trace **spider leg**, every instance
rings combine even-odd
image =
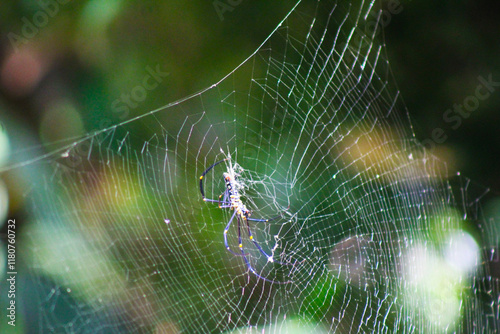
[[[257,242],[254,238],[251,232],[249,224],[247,223],[248,232],[250,240],[251,240],[259,251],[267,258],[269,262],[272,262],[283,265],[294,265],[290,263],[283,263],[279,261],[274,260],[272,256],[266,253],[263,249]],[[272,221],[278,218],[282,217],[281,214],[274,217],[267,219],[262,219],[246,217],[248,221],[261,222],[267,222]]]
[[[228,198],[227,191],[228,193],[227,189],[223,194],[220,195],[218,200],[210,199],[203,197],[203,201],[208,202],[218,203],[219,204],[219,208],[228,208],[232,207],[232,203],[227,201],[227,196]],[[223,197],[223,199],[221,202],[221,197]]]
[[[290,281],[275,281],[260,275],[257,272],[252,266],[249,261],[242,248],[241,249],[242,255],[244,259],[248,269],[256,276],[261,279],[268,282],[275,284],[287,284],[292,282]]]
[[[286,265],[292,265],[294,264],[288,263],[283,263],[274,259],[272,255],[267,254],[255,239],[252,234],[250,228],[249,224],[247,222],[247,227],[249,238],[254,244],[259,251],[267,258],[268,262],[277,263],[277,264]]]
[[[241,253],[242,254],[236,254],[232,251],[230,249],[227,243],[227,232],[231,223],[232,220],[237,213],[236,209],[234,213],[231,218],[229,223],[224,232],[225,242],[226,247],[228,251],[235,255],[242,256],[244,259],[248,269],[255,275],[259,278],[264,280],[265,281],[276,284],[287,284],[292,282],[290,281],[275,281],[262,276],[256,272],[256,271],[251,265],[249,261],[247,255],[249,254],[244,252],[242,240],[241,235],[241,220],[240,216],[237,216],[238,226],[238,238],[239,246]],[[263,250],[259,247],[263,253]]]
[[[227,234],[233,220],[237,213],[236,210],[235,210],[228,223],[224,231],[224,243],[227,250],[234,255],[239,256],[243,256],[248,255],[244,253],[242,247],[241,236],[239,219],[237,216],[238,224],[238,233],[239,243],[239,247],[242,251],[242,254],[240,254],[233,252],[230,248],[228,244],[227,238]]]
[[[203,179],[206,174],[214,167],[219,164],[229,159],[224,159],[213,164],[205,170],[202,174],[199,179],[200,181],[199,185],[200,187],[200,191],[202,195],[204,201],[213,202],[219,202],[215,200],[210,200],[206,199],[203,184]]]
[[[261,219],[251,218],[247,218],[247,220],[257,222],[267,222],[271,220],[274,220],[272,219]]]
[[[275,220],[283,216],[279,215],[278,215],[276,216],[271,218],[265,219],[251,218],[247,218],[247,220],[257,222],[267,222]]]
[[[220,203],[220,208],[229,208],[231,207],[231,203],[229,202],[222,202],[219,200],[210,199],[206,198],[203,198],[203,201],[207,202]]]
[[[247,220],[251,221],[260,222],[267,222],[275,220],[282,217],[282,214],[280,214],[276,216],[271,218],[265,219],[260,219],[247,217]],[[282,210],[282,213],[286,212],[290,207],[289,205],[288,208],[286,210]]]
[[[223,194],[222,193],[219,197],[218,204],[219,202],[219,208],[227,208],[232,207],[232,203],[227,201],[229,196],[228,193],[229,193],[227,189],[226,190]],[[222,197],[222,202],[221,200]]]

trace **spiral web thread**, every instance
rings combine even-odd
[[[495,331],[498,325],[498,279],[489,274],[498,241],[494,221],[484,219],[480,204],[486,194],[461,175],[448,176],[445,164],[428,154],[414,137],[408,115],[391,77],[383,46],[375,37],[380,31],[370,30],[372,3],[319,2],[298,3],[260,48],[225,78],[203,91],[107,129],[71,141],[63,148],[23,164],[24,171],[42,173],[29,194],[34,218],[26,230],[26,257],[30,272],[25,291],[36,298],[27,308],[38,316],[29,324],[39,332],[75,333],[207,333],[212,332],[285,333],[294,328],[311,332],[386,332],[413,333]],[[251,265],[261,277],[286,284],[269,283],[250,272],[243,258],[225,251],[223,231],[233,212],[202,200],[197,181],[208,166],[227,157],[228,161],[213,168],[203,180],[207,198],[217,199],[226,189],[222,175],[236,166],[243,201],[255,218],[280,217],[270,222],[248,222],[255,238],[264,251],[272,255],[275,262],[269,262],[250,240],[242,222],[243,248]],[[446,258],[455,244],[472,240],[473,267],[454,267]],[[133,132],[135,123],[145,123],[153,135],[147,140]],[[229,247],[238,249],[236,220],[228,232]]]

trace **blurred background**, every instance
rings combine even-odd
[[[497,56],[499,52],[499,19],[500,5],[497,1],[420,1],[402,2],[405,9],[399,14],[393,16],[393,20],[386,28],[386,36],[387,48],[395,77],[404,98],[414,125],[416,135],[433,153],[447,162],[452,170],[458,170],[484,186],[489,187],[498,194],[500,187],[500,179],[497,172],[500,168],[500,138],[498,131],[500,124],[500,95],[497,89],[487,98],[479,101],[477,107],[467,98],[475,95],[475,91],[480,82],[477,77],[486,78],[491,75],[493,81],[500,82],[500,62]],[[471,102],[469,117],[461,120],[446,121],[443,116],[448,109],[454,109],[455,104],[462,104]],[[446,137],[443,143],[424,141],[433,138],[432,131],[440,127],[443,131],[442,139]]]
[[[292,7],[292,2],[273,1],[241,2],[235,6],[218,7],[211,1],[89,1],[24,0],[20,1],[3,1],[0,5],[0,118],[4,132],[0,140],[0,147],[5,147],[5,130],[10,136],[10,163],[7,150],[0,151],[0,163],[4,165],[17,161],[25,161],[66,144],[78,137],[125,121],[210,86],[236,67],[259,46]],[[448,163],[451,175],[457,170],[496,193],[500,192],[500,134],[500,86],[495,86],[487,98],[480,99],[468,116],[448,121],[442,117],[456,105],[472,101],[482,77],[500,83],[499,2],[485,1],[423,1],[401,1],[398,12],[387,16],[384,22],[384,37],[394,77],[404,99],[418,139],[423,141],[432,153]],[[23,195],[30,187],[30,180],[4,177],[1,194],[4,217],[17,217],[21,230],[26,211]],[[135,136],[148,138],[148,124],[137,124]],[[392,1],[385,1],[377,5],[386,8]],[[149,75],[155,79],[144,84],[144,78]],[[150,88],[136,89],[138,83]],[[6,233],[6,226],[2,224],[2,233]],[[491,212],[499,210],[496,204]],[[436,128],[440,135],[435,139]]]
[[[204,88],[217,81],[250,55],[291,8],[291,4],[273,1],[252,3],[242,2],[235,6],[219,7],[210,1],[169,1],[160,4],[152,1],[48,1],[43,6],[37,1],[5,1],[0,4],[1,29],[0,54],[0,110],[4,123],[14,123],[29,147],[87,133],[137,116]],[[443,115],[456,104],[463,104],[480,83],[478,77],[500,81],[500,63],[498,59],[499,3],[492,1],[435,1],[403,1],[383,22],[388,55],[396,81],[406,102],[416,135],[436,155],[447,161],[452,170],[459,170],[479,183],[496,190],[500,189],[500,179],[496,171],[500,169],[500,140],[498,135],[500,95],[496,90],[478,104],[467,118],[444,120]],[[162,77],[158,88],[152,89],[138,101],[125,102],[122,93],[129,92],[148,74],[148,68],[158,67],[169,76]],[[18,160],[26,159],[18,153],[27,147],[11,147]],[[437,141],[432,137],[436,128],[442,129]],[[396,2],[386,1],[378,4],[384,8]]]

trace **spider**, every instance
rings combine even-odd
[[[220,209],[229,208],[235,211],[234,212],[229,220],[227,225],[223,232],[225,248],[234,255],[238,256],[242,256],[249,270],[259,278],[272,283],[285,284],[290,282],[288,281],[284,282],[272,280],[262,276],[252,267],[245,252],[243,247],[241,231],[243,222],[246,222],[248,236],[258,250],[267,258],[268,262],[283,264],[285,264],[274,260],[272,255],[267,254],[255,239],[250,229],[248,221],[259,222],[268,222],[278,218],[282,215],[267,219],[250,218],[251,212],[242,201],[238,190],[241,186],[237,182],[235,173],[224,172],[223,175],[226,187],[226,190],[220,195],[218,200],[210,199],[206,198],[203,185],[203,180],[206,174],[216,166],[223,162],[230,160],[227,158],[213,164],[205,170],[199,179],[200,181],[200,191],[203,198],[203,201],[217,203]],[[227,234],[235,216],[237,221],[238,237],[238,244],[241,254],[232,251],[228,244]]]

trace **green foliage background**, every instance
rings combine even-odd
[[[21,44],[13,45],[13,33],[21,37],[26,17],[29,21],[42,8],[37,1],[5,1],[0,4],[0,62],[2,67],[11,59],[14,45],[43,69],[29,90],[17,95],[3,73],[0,91],[0,113],[3,123],[15,124],[21,145],[13,148],[17,160],[26,160],[32,155],[58,147],[50,143],[75,135],[84,135],[102,127],[103,118],[115,124],[145,113],[207,87],[232,70],[254,51],[293,6],[293,2],[275,1],[244,1],[220,16],[211,1],[72,1],[58,6],[58,11],[34,37]],[[455,131],[443,119],[443,112],[473,93],[478,83],[477,77],[492,75],[494,81],[500,81],[499,5],[490,1],[401,1],[402,11],[391,16],[385,25],[384,37],[394,76],[407,106],[418,139],[431,138],[433,129],[442,128],[449,139],[433,148],[432,152],[449,163],[451,170],[458,169],[471,178],[496,190],[500,189],[500,137],[497,130],[500,123],[500,90],[494,93]],[[169,74],[157,89],[148,92],[147,98],[125,116],[113,110],[113,103],[124,93],[130,92],[143,78],[148,69],[157,66]],[[8,184],[12,190],[9,216],[23,217],[26,213],[21,194],[29,187],[29,181]],[[153,134],[148,123],[133,124],[135,137],[148,138]],[[40,151],[24,153],[23,148],[42,144]],[[158,119],[175,127],[175,114],[169,119]],[[79,114],[83,125],[70,117]],[[58,107],[75,112],[54,112]],[[377,4],[386,9],[390,1]],[[31,71],[29,63],[20,67]],[[315,1],[307,1],[314,7]]]

